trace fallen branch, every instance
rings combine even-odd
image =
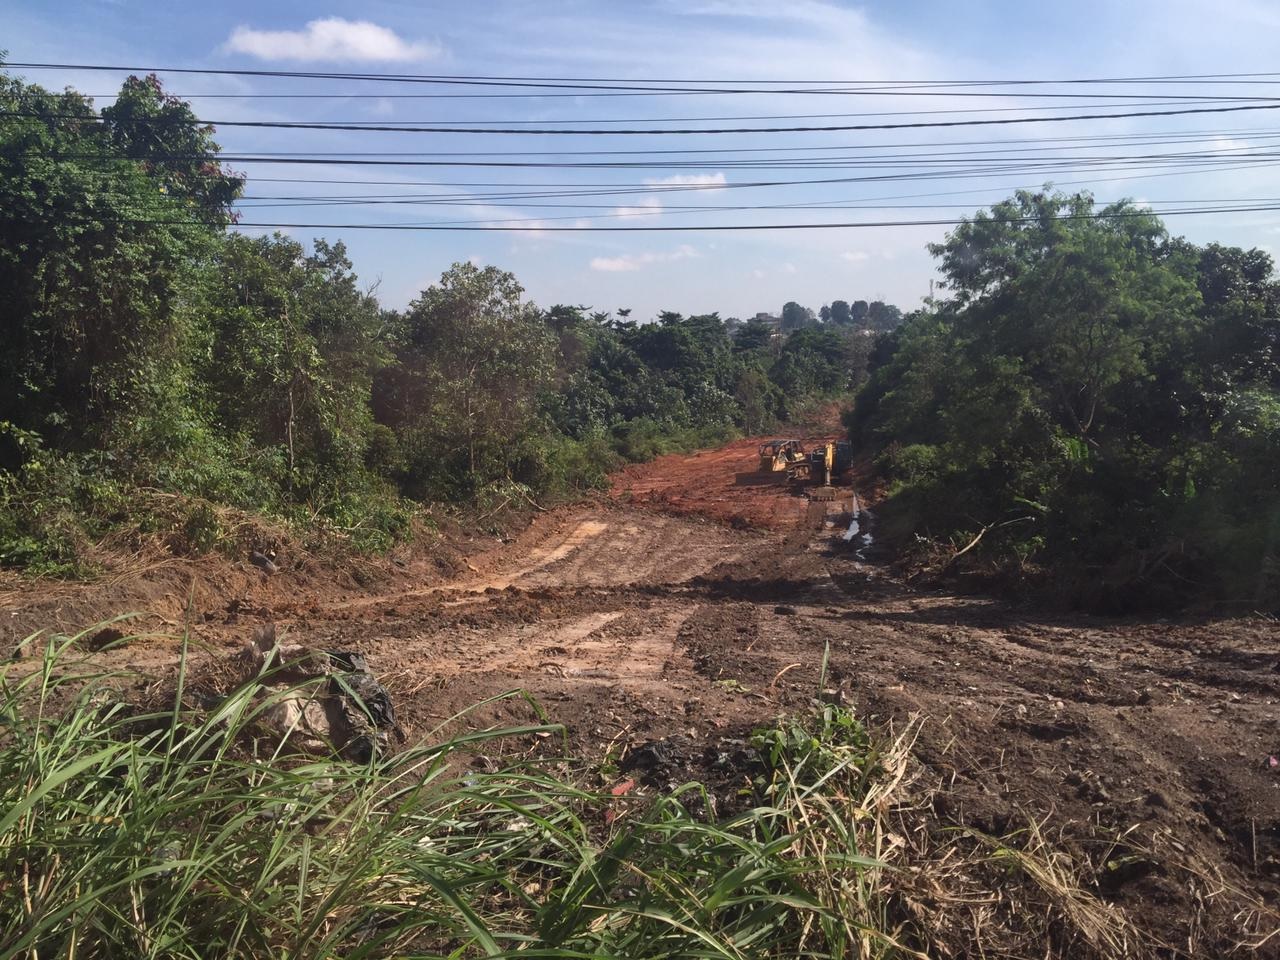
[[[478,517],[476,522],[484,520],[494,515],[506,507],[510,502],[510,497],[507,497],[495,508],[491,511]]]
[[[785,674],[791,670],[802,666],[802,663],[798,662],[787,665],[778,672],[770,683],[770,688],[771,690],[775,689],[778,682]]]
[[[982,539],[987,532],[993,529],[997,529],[1017,523],[1035,519],[1028,516],[1013,519],[996,524],[989,524],[983,527],[971,541],[948,561],[939,572],[939,576],[945,576],[960,558],[974,548]]]
[[[547,512],[547,510],[535,502],[529,494],[524,491],[517,488],[517,492],[533,507],[540,512]]]

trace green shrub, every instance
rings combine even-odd
[[[405,956],[627,957],[900,956],[879,889],[883,865],[867,853],[883,842],[875,815],[890,777],[879,778],[876,748],[849,715],[830,707],[800,727],[756,734],[769,779],[757,805],[720,819],[698,783],[646,800],[578,787],[561,771],[577,764],[524,759],[493,773],[468,771],[468,751],[526,756],[530,735],[562,732],[544,723],[486,730],[415,746],[366,766],[283,754],[259,737],[258,718],[272,703],[254,678],[201,710],[186,707],[182,671],[172,706],[141,713],[114,699],[111,678],[75,669],[69,658],[78,638],[48,642],[41,662],[0,671],[0,870],[15,882],[0,883],[0,954],[6,956],[375,958]]]

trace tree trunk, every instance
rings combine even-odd
[[[288,460],[288,467],[291,489],[293,485],[295,462],[294,433],[295,414],[294,387],[296,380],[296,374],[291,380],[288,393],[289,407],[289,412],[286,429]]]

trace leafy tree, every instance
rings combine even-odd
[[[747,352],[764,350],[770,345],[774,335],[774,328],[767,323],[757,318],[753,318],[745,323],[739,330],[734,338],[734,350],[738,352]]]
[[[184,373],[193,319],[183,306],[190,269],[211,251],[216,236],[207,224],[226,218],[241,181],[223,174],[207,132],[190,137],[189,109],[162,96],[157,85],[126,84],[121,106],[96,115],[87,99],[73,93],[54,94],[8,77],[0,81],[0,238],[0,320],[7,331],[6,360],[0,372],[0,419],[38,432],[53,445],[89,446],[109,434],[135,445],[159,434],[173,435],[188,417],[189,397]],[[154,152],[186,149],[191,169],[176,172],[139,159],[132,127],[122,120],[127,111],[162,99],[172,123],[150,129]]]
[[[830,306],[830,321],[836,325],[845,326],[850,325],[853,321],[850,305],[847,301],[841,300],[834,300]]]
[[[408,457],[416,464],[417,477],[438,479],[446,468],[457,478],[443,486],[456,490],[497,478],[509,472],[512,441],[534,428],[540,394],[552,383],[554,340],[539,310],[522,299],[523,290],[513,275],[494,267],[457,263],[408,307],[400,337],[399,360],[409,381],[408,406],[397,412],[410,433]]]
[[[1055,569],[1057,588],[1082,603],[1113,605],[1178,602],[1194,583],[1212,595],[1238,598],[1280,594],[1280,579],[1256,573],[1273,569],[1280,518],[1273,426],[1280,405],[1266,360],[1277,299],[1269,259],[1260,253],[1211,246],[1202,250],[1168,236],[1157,218],[1122,202],[1095,212],[1090,196],[1024,192],[962,223],[934,250],[951,296],[915,314],[871,351],[872,377],[859,394],[850,423],[852,439],[879,452],[880,463],[899,484],[898,527],[949,535],[958,545],[983,532],[982,546],[965,559],[998,558],[1023,570],[1028,561]]]
[[[848,388],[850,380],[846,342],[841,333],[828,329],[804,329],[788,337],[771,369],[771,376],[785,394],[792,396],[833,395]]]
[[[879,301],[874,301],[869,304],[865,319],[867,324],[871,329],[883,332],[894,329],[901,321],[902,314],[898,307]]]
[[[1194,286],[1169,267],[1159,252],[1168,237],[1158,219],[1122,203],[1105,208],[1097,220],[1065,219],[1092,210],[1087,194],[1069,198],[1024,192],[994,208],[990,217],[981,214],[957,228],[945,243],[931,247],[958,302],[970,306],[966,319],[992,338],[992,347],[1029,365],[1036,382],[1047,394],[1044,404],[1057,411],[1064,428],[1097,447],[1093,429],[1107,412],[1099,407],[1118,384],[1149,375],[1174,344],[1189,337],[1199,299]],[[994,257],[970,256],[966,251],[990,249]]]
[[[763,368],[757,364],[746,364],[742,368],[733,394],[739,408],[742,428],[749,434],[761,434],[774,424],[784,399],[781,390],[770,378]]]
[[[391,361],[383,337],[381,312],[372,297],[360,290],[342,245],[316,241],[310,256],[297,241],[278,235],[254,238],[231,234],[213,260],[203,292],[203,309],[210,322],[208,346],[199,370],[221,427],[233,434],[243,434],[254,446],[282,450],[285,484],[309,491],[326,480],[359,472],[371,426],[370,396],[374,373]]]
[[[219,226],[232,221],[231,205],[239,195],[244,183],[243,177],[227,172],[216,158],[219,148],[213,139],[214,127],[198,122],[188,103],[165,93],[155,73],[143,78],[129,76],[113,103],[102,110],[101,114],[108,142],[120,154],[138,162],[163,193],[177,201],[182,212]]]
[[[781,317],[781,327],[784,332],[791,332],[814,324],[816,320],[812,310],[790,300],[783,307]]]

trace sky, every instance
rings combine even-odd
[[[886,124],[1124,112],[1142,96],[1169,98],[1131,109],[1172,110],[1208,94],[1216,106],[1261,105],[1280,93],[1280,76],[1211,84],[940,87],[942,81],[1010,81],[1238,74],[1280,71],[1274,52],[1280,5],[1256,0],[1043,3],[913,0],[857,4],[806,0],[697,0],[428,3],[351,2],[175,4],[129,0],[0,0],[0,44],[8,62],[156,67],[169,92],[190,98],[197,115],[209,120],[596,130]],[[777,229],[778,225],[950,220],[1047,180],[1105,201],[1128,197],[1162,210],[1192,203],[1231,207],[1280,196],[1271,150],[1280,117],[1262,109],[1227,113],[977,126],[768,133],[605,135],[443,133],[219,126],[217,140],[248,178],[242,222],[346,225],[282,229],[304,243],[314,236],[343,240],[360,276],[387,307],[403,307],[458,260],[512,270],[535,302],[580,304],[648,319],[662,310],[747,317],[794,300],[815,309],[835,299],[882,299],[908,309],[918,306],[936,275],[926,244],[944,239],[946,224]],[[1167,217],[1169,230],[1195,241],[1280,247],[1280,211],[1253,210]],[[550,88],[164,72],[173,68],[517,78],[530,82],[569,77],[580,86]],[[105,106],[127,72],[14,68],[10,71],[52,89],[72,86]],[[550,228],[690,226],[769,226],[761,231],[555,232]],[[356,229],[355,225],[500,225],[490,232]],[[324,164],[265,162],[268,156],[326,155]],[[680,86],[679,92],[635,94],[635,86]],[[1196,152],[1191,161],[1143,158]]]

